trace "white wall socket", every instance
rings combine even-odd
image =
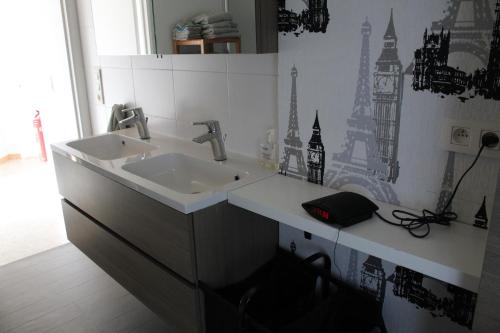
[[[442,133],[441,146],[444,150],[471,155],[476,155],[481,145],[481,141],[482,135],[488,132],[494,132],[500,136],[500,123],[496,128],[492,128],[492,122],[486,122],[463,120],[457,120],[447,119],[445,123],[445,128]],[[483,150],[482,156],[490,158],[500,159],[500,144],[495,147]]]
[[[457,126],[452,126],[451,132],[450,143],[450,144],[455,145],[469,147],[471,143],[471,129],[467,127]]]

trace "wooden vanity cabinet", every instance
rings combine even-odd
[[[64,197],[62,204],[68,239],[112,277],[179,332],[204,332],[203,308],[198,281],[202,281],[209,286],[215,288],[239,281],[272,257],[278,247],[278,227],[276,222],[268,221],[257,215],[224,202],[190,214],[183,214],[163,204],[55,152],[54,161],[60,194]]]

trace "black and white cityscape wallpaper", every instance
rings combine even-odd
[[[381,0],[317,1],[287,0],[280,3],[279,104],[280,172],[284,175],[329,187],[357,192],[374,199],[414,209],[442,210],[460,176],[472,162],[473,156],[449,152],[441,148],[441,135],[451,121],[461,120],[500,123],[500,0]],[[371,293],[383,304],[384,316],[389,331],[413,332],[468,331],[472,325],[476,294],[381,260],[340,246],[336,256],[345,280]],[[486,228],[493,204],[499,168],[499,161],[483,158],[465,180],[452,207],[463,222]],[[317,250],[327,251],[333,256],[333,243],[322,239],[304,240],[301,232],[282,226],[280,244],[286,248],[293,240],[298,252],[305,255]],[[313,18],[317,28],[309,29],[304,23],[304,17]]]

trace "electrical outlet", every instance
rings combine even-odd
[[[458,126],[453,126],[451,132],[451,142],[449,142],[453,145],[457,145],[465,147],[468,147],[470,144],[471,136],[471,132],[470,128],[466,127]]]
[[[495,123],[491,122],[472,120],[466,120],[446,119],[440,135],[440,146],[443,150],[474,156],[476,155],[482,142],[482,136],[488,132],[496,133],[500,138],[500,125],[495,126]],[[500,159],[500,144],[495,147],[485,149],[482,154],[482,158]]]
[[[491,130],[487,130],[483,129],[482,128],[479,140],[479,148],[482,144],[482,138],[484,134],[489,133],[495,133],[499,138],[500,136],[500,131]],[[498,144],[494,147],[490,148],[485,148],[491,150],[495,150],[499,151],[500,149],[500,144]]]

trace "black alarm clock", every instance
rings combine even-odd
[[[351,192],[340,192],[335,194],[303,203],[302,206],[311,216],[323,222],[331,224],[337,224],[346,227],[369,219],[374,215],[372,214],[380,208],[367,198],[359,194]]]

